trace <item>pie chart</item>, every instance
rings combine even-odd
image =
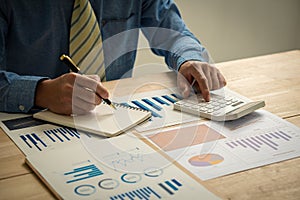
[[[203,167],[215,165],[221,163],[224,159],[223,157],[217,154],[200,154],[202,155],[197,155],[190,158],[188,161],[192,166],[201,167]]]

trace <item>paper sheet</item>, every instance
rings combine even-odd
[[[236,121],[224,123],[208,122],[195,125],[182,126],[179,128],[172,128],[166,131],[158,133],[157,132],[147,133],[147,137],[149,141],[161,148],[172,158],[201,179],[206,180],[237,172],[244,170],[261,166],[297,157],[300,155],[300,128],[266,111],[260,110]],[[184,146],[178,144],[181,140],[175,137],[187,137],[192,132],[199,129],[202,134],[202,140],[197,138],[197,134],[190,135],[190,142],[186,142]],[[170,143],[164,143],[166,135],[172,131],[175,136]],[[203,128],[204,126],[210,128]]]
[[[93,142],[94,148],[98,149],[98,157],[104,158],[104,162],[100,162],[88,153],[84,147],[79,143],[72,143],[73,147],[65,148],[58,150],[44,152],[43,154],[32,154],[27,157],[28,161],[32,167],[38,171],[51,187],[54,190],[58,193],[61,198],[66,199],[112,199],[116,200],[131,199],[188,199],[220,199],[200,184],[166,160],[163,156],[153,150],[137,138],[127,135],[123,135],[118,137],[100,141]],[[106,149],[112,145],[117,148],[111,149]],[[162,166],[160,162],[169,163]]]

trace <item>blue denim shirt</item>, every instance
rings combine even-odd
[[[34,106],[35,90],[39,81],[46,78],[54,78],[68,72],[67,68],[59,59],[60,54],[69,54],[69,33],[73,4],[73,0],[0,0],[0,111],[9,112],[29,112]],[[171,69],[177,71],[182,63],[188,60],[196,60],[205,61],[206,50],[188,29],[184,23],[176,6],[172,0],[90,0],[100,26],[102,35],[106,70],[106,80],[113,80],[131,76],[136,54],[139,34],[141,30],[148,40],[152,51],[159,56],[164,56],[167,64]]]

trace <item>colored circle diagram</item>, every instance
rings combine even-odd
[[[191,157],[188,161],[192,166],[201,167],[203,167],[215,165],[221,163],[224,159],[223,157],[217,154],[201,154],[203,155],[199,155]]]

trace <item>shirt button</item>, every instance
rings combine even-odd
[[[19,105],[19,110],[24,111],[25,109],[26,108],[22,105]]]

